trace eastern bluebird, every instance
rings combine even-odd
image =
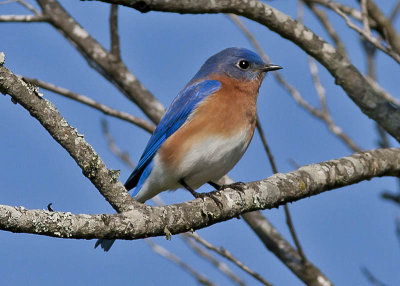
[[[126,190],[136,187],[133,193],[134,198],[140,202],[144,202],[165,190],[173,190],[183,187],[190,191],[196,198],[205,196],[193,191],[207,182],[215,187],[220,187],[216,182],[234,167],[246,150],[253,136],[257,116],[256,103],[260,86],[265,75],[269,71],[281,69],[278,65],[266,64],[255,52],[242,48],[228,48],[209,58],[195,75],[172,102],[149,141],[137,166],[125,183]],[[102,239],[96,243],[96,247],[100,244],[106,252],[115,240]]]

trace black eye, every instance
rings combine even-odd
[[[245,60],[240,60],[238,63],[239,68],[245,70],[250,66],[249,62]]]

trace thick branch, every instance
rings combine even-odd
[[[136,239],[145,237],[175,234],[198,229],[233,218],[240,214],[254,210],[275,208],[281,205],[315,195],[333,189],[353,184],[376,177],[400,175],[400,149],[394,148],[372,150],[333,160],[307,166],[286,174],[276,174],[267,179],[246,184],[244,193],[228,188],[217,193],[223,206],[219,208],[211,198],[197,199],[186,203],[157,207],[143,206],[122,214],[108,215],[75,215],[70,213],[52,212],[41,210],[27,210],[21,207],[0,206],[0,229],[15,232],[30,233],[57,237],[90,239],[97,238]]]
[[[85,57],[89,64],[93,67],[108,80],[116,86],[127,97],[140,107],[143,111],[152,121],[158,123],[165,110],[162,105],[141,83],[128,69],[123,62],[119,61],[117,57],[113,53],[109,52],[103,47],[67,13],[57,1],[43,0],[37,0],[42,9],[44,14],[48,16],[50,23],[68,40],[74,45],[81,54]]]
[[[50,134],[72,157],[82,170],[83,174],[88,178],[114,208],[116,210],[120,212],[129,210],[134,205],[139,205],[126,190],[123,185],[119,182],[114,172],[106,167],[104,163],[91,146],[85,141],[84,136],[78,133],[77,129],[71,127],[65,119],[60,114],[52,103],[41,97],[41,95],[35,87],[29,85],[6,68],[0,65],[0,91],[5,94],[9,94],[15,102],[19,103],[31,113]]]
[[[400,112],[386,100],[380,97],[357,69],[333,47],[300,23],[288,16],[264,3],[257,1],[232,0],[220,1],[216,1],[200,0],[196,1],[138,0],[97,0],[99,1],[123,5],[134,8],[142,12],[154,11],[175,12],[183,14],[222,13],[231,13],[243,16],[259,23],[265,26],[291,41],[316,59],[325,66],[335,79],[337,84],[339,84],[364,113],[376,121],[390,134],[400,141]]]
[[[297,276],[307,285],[314,286],[323,286],[333,285],[323,273],[308,260],[307,260],[305,265],[302,258],[299,254],[279,233],[263,215],[258,211],[242,214],[243,218],[269,250],[273,253]]]

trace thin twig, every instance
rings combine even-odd
[[[0,5],[5,5],[17,2],[24,7],[30,11],[38,15],[41,13],[33,7],[33,6],[26,2],[22,0],[5,0],[7,1],[2,1],[1,0]]]
[[[42,14],[38,14],[36,15],[0,15],[0,22],[44,22],[48,21],[48,17]]]
[[[192,233],[183,233],[185,234],[181,234],[181,236],[186,243],[200,256],[204,258],[211,263],[216,267],[237,285],[244,286],[246,285],[244,281],[231,271],[229,267],[224,263],[220,261],[204,249],[200,247],[195,243],[194,242],[195,240],[189,238],[193,238],[193,237]]]
[[[378,286],[386,286],[386,284],[385,284],[379,280],[373,275],[371,271],[369,271],[366,267],[362,267],[361,271],[369,282],[373,285]]]
[[[384,39],[387,44],[388,48],[393,50],[398,54],[400,54],[400,36],[390,20],[380,9],[374,2],[373,0],[365,0],[368,15],[368,19],[375,21],[376,25],[374,28],[379,34],[381,39]]]
[[[391,201],[399,205],[400,205],[400,194],[396,194],[388,192],[384,192],[381,194],[381,198]]]
[[[7,5],[18,1],[16,0],[4,0],[6,1],[2,1],[1,0],[0,5]]]
[[[297,20],[301,23],[303,23],[304,11],[304,1],[302,0],[298,0],[297,3]]]
[[[306,4],[314,14],[325,29],[335,45],[337,50],[345,57],[348,58],[348,56],[345,47],[338,34],[329,20],[325,12],[318,8],[313,3],[313,1],[309,0],[304,0]]]
[[[211,255],[213,254],[207,252],[206,249],[203,249],[193,242],[194,238],[192,232],[187,232],[185,233],[181,233],[180,236],[187,245],[193,249],[197,253],[202,257],[214,265],[220,271],[224,274],[230,279],[234,282],[239,285],[244,286],[245,284],[242,279],[241,279],[230,269],[228,265]],[[156,205],[162,206],[165,204],[159,195],[156,196],[151,199],[155,202]],[[207,241],[203,238],[202,239],[203,241]],[[197,234],[198,238],[200,236]]]
[[[326,102],[325,94],[325,90],[322,85],[319,79],[318,70],[317,66],[314,61],[310,56],[309,58],[309,63],[310,71],[319,100],[322,107],[321,115],[321,119],[326,123],[330,131],[338,137],[352,150],[356,152],[360,152],[361,148],[357,146],[353,140],[346,134],[344,132],[340,127],[335,124],[328,109]]]
[[[395,224],[396,231],[396,235],[399,243],[400,243],[400,219],[397,217],[396,216],[395,222],[396,226]]]
[[[393,51],[390,47],[386,47],[380,43],[380,41],[370,33],[369,34],[364,30],[359,27],[352,22],[348,16],[337,7],[336,3],[330,2],[328,4],[330,8],[343,18],[348,26],[349,27],[357,32],[379,49],[388,55],[392,58],[398,63],[400,63],[400,55]]]
[[[116,4],[112,4],[110,10],[110,16],[109,20],[110,26],[111,49],[111,54],[112,54],[116,57],[117,61],[121,61],[120,46],[119,34],[118,29],[118,5]]]
[[[400,10],[400,0],[396,3],[396,4],[389,17],[389,21],[392,23],[393,23],[398,14],[398,13]]]
[[[319,78],[317,65],[316,65],[315,61],[312,57],[308,56],[309,67],[317,94],[322,108],[322,112],[325,114],[329,114],[328,108],[326,102],[326,91],[321,82]]]
[[[170,261],[174,263],[190,274],[195,277],[197,281],[203,285],[211,286],[215,285],[215,284],[202,274],[198,272],[180,259],[180,258],[164,248],[158,244],[155,243],[149,238],[144,241],[151,247],[154,252],[160,255]]]
[[[368,82],[375,90],[377,93],[392,104],[398,106],[400,106],[400,102],[398,98],[393,97],[390,93],[385,90],[373,79],[367,76],[365,76],[365,78]]]
[[[336,2],[334,4],[344,13],[361,22],[362,22],[362,16],[360,11],[352,7]],[[330,5],[331,0],[308,0],[308,2],[312,2],[323,6],[327,8],[332,9],[332,8]],[[371,27],[373,23],[370,23],[370,25]]]
[[[165,111],[164,107],[143,85],[128,68],[125,63],[116,61],[114,56],[88,33],[61,5],[58,1],[52,0],[37,0],[44,14],[49,17],[49,23],[60,32],[60,34],[66,38],[87,61],[89,65],[93,68],[119,89],[124,95],[138,106],[153,122],[158,123]]]
[[[369,24],[368,13],[367,4],[367,0],[362,0],[360,1],[361,7],[361,12],[363,27],[364,30],[367,35],[371,36],[371,32]]]
[[[27,78],[29,77],[23,77],[23,80],[30,83],[34,85],[53,92],[74,100],[84,104],[100,111],[108,115],[124,120],[133,124],[149,132],[153,132],[155,129],[155,125],[150,122],[127,113],[116,110],[105,105],[97,102],[90,98],[80,94],[71,91],[37,79]]]
[[[305,263],[306,265],[307,259],[302,248],[295,230],[288,205],[286,205],[288,204],[284,205],[284,209],[286,217],[286,222],[288,226],[290,232],[297,249],[300,256],[304,265]],[[257,117],[257,120],[256,127],[261,138],[271,166],[274,174],[278,173],[278,170],[273,156],[266,139],[265,134],[260,123],[259,119]]]
[[[28,3],[22,0],[16,0],[17,2],[30,11],[36,14],[37,15],[38,15],[41,13],[31,5]]]
[[[130,157],[128,153],[121,150],[116,144],[114,140],[114,139],[109,131],[108,122],[104,119],[101,120],[102,131],[107,140],[108,146],[109,148],[112,152],[114,154],[120,159],[128,166],[129,166],[132,170],[135,166]]]
[[[193,239],[194,239],[199,243],[206,247],[206,248],[214,251],[232,262],[244,271],[248,273],[248,274],[252,276],[260,282],[265,285],[273,285],[267,281],[257,273],[252,270],[242,262],[233,256],[230,252],[223,248],[219,248],[210,244],[195,233],[193,233]]]

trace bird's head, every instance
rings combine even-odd
[[[240,80],[248,81],[257,80],[261,81],[267,72],[282,69],[279,65],[267,64],[255,53],[247,49],[233,47],[225,49],[209,58],[203,65],[192,81],[198,79],[206,78],[214,75],[221,75]]]

